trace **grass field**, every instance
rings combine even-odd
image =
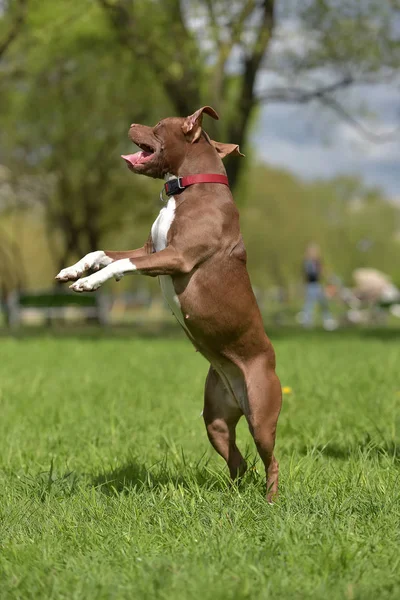
[[[282,385],[293,389],[285,398],[278,431],[277,455],[281,466],[281,496],[273,507],[264,502],[264,478],[244,422],[239,426],[239,444],[253,465],[242,484],[231,487],[223,462],[209,447],[200,413],[206,363],[181,336],[169,339],[91,336],[0,338],[0,598],[27,599],[237,599],[396,599],[400,597],[400,368],[400,337],[389,333],[278,333],[273,335]]]

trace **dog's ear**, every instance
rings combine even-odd
[[[217,151],[221,159],[222,159],[228,155],[233,154],[239,156],[246,156],[239,151],[239,145],[235,144],[223,143],[217,142],[210,139],[210,142]]]
[[[202,123],[203,113],[207,114],[213,118],[213,119],[218,120],[219,116],[213,108],[209,106],[204,106],[191,115],[185,118],[182,128],[183,133],[188,137],[191,143],[193,143],[200,137],[201,133],[201,129]]]

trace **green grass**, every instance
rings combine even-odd
[[[231,487],[222,461],[209,447],[200,413],[206,364],[185,339],[152,339],[111,336],[1,338],[0,347],[0,598],[133,599],[330,599],[400,598],[400,453],[399,446],[400,400],[400,338],[375,332],[369,334],[278,333],[274,339],[282,385],[292,387],[293,393],[285,396],[278,432],[277,454],[281,467],[281,493],[277,505],[270,506],[264,502],[264,478],[244,421],[239,428],[239,442],[253,466],[240,486]]]

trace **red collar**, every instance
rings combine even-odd
[[[196,175],[191,175],[184,177],[179,177],[175,179],[172,179],[165,183],[164,188],[166,195],[170,196],[181,193],[185,189],[190,186],[194,184],[203,183],[218,183],[226,185],[229,187],[228,177],[224,175],[214,174],[198,174]]]

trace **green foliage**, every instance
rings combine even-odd
[[[4,123],[2,143],[10,167],[25,174],[26,184],[31,190],[33,200],[43,205],[54,248],[60,248],[60,263],[65,263],[66,257],[96,249],[107,234],[120,228],[133,218],[138,220],[148,217],[152,186],[148,181],[130,177],[119,155],[128,149],[127,131],[132,121],[157,120],[159,112],[158,97],[152,94],[152,76],[137,63],[138,78],[132,78],[132,58],[118,45],[110,52],[114,39],[96,5],[86,2],[86,12],[82,13],[82,6],[73,2],[33,2],[25,34],[9,61],[18,61],[25,56],[22,72],[16,72],[12,86],[4,81],[3,86],[12,109]]]
[[[395,283],[400,284],[400,271],[398,257],[400,249],[400,211],[398,206],[387,201],[378,190],[367,188],[356,178],[339,178],[329,181],[307,183],[286,172],[256,164],[247,171],[234,195],[240,208],[241,226],[248,254],[248,264],[253,284],[262,290],[272,286],[280,286],[287,291],[301,281],[301,266],[306,246],[313,241],[320,245],[324,260],[326,277],[336,274],[347,284],[352,285],[352,271],[358,267],[370,267],[379,269],[393,277]],[[19,247],[26,277],[23,284],[31,289],[42,289],[51,285],[56,266],[49,260],[42,217],[31,210],[26,210],[16,220],[2,218],[10,240]],[[123,224],[115,230],[105,230],[101,244],[109,249],[140,247],[147,238],[150,226],[161,206],[158,198],[159,184],[155,183],[149,195],[140,220],[136,218],[139,214],[136,199],[131,199],[123,214]],[[114,290],[150,286],[154,293],[158,293],[158,286],[148,278],[126,278]],[[127,173],[128,183],[132,182],[135,193],[136,178]],[[107,206],[103,211],[112,213],[113,207]],[[121,175],[125,185],[125,169]]]
[[[398,17],[399,5],[391,0],[317,0],[306,3],[298,10],[303,21],[305,28],[314,33],[317,43],[314,51],[310,52],[310,63],[317,67],[324,63],[325,67],[351,74],[360,79],[365,76],[378,75],[383,68],[398,70],[400,62],[400,42],[398,33],[393,21]]]
[[[131,121],[153,123],[170,114],[189,114],[201,104],[213,104],[221,114],[220,122],[209,121],[205,127],[216,140],[245,143],[250,126],[256,124],[259,106],[258,87],[263,72],[274,73],[279,87],[265,90],[267,97],[287,101],[305,89],[312,99],[328,76],[343,77],[344,86],[354,81],[377,81],[396,72],[398,65],[398,36],[393,24],[399,5],[388,0],[311,0],[301,3],[284,0],[191,1],[167,0],[136,2],[121,0],[13,0],[5,4],[0,23],[0,42],[13,35],[5,53],[0,54],[0,160],[8,169],[14,192],[12,205],[17,205],[27,226],[36,223],[27,252],[29,258],[39,222],[55,264],[54,271],[71,260],[106,244],[125,248],[142,244],[158,205],[159,184],[129,174],[119,156],[129,148],[126,134]],[[393,257],[398,250],[395,239],[399,229],[398,212],[383,200],[378,192],[368,192],[358,181],[305,184],[285,174],[262,167],[252,168],[251,186],[236,186],[240,169],[247,170],[250,160],[235,159],[226,162],[236,200],[242,209],[242,221],[252,269],[258,286],[275,283],[285,286],[296,280],[304,247],[311,238],[321,242],[329,267],[347,280],[353,268],[364,264],[384,269],[400,279]],[[288,22],[297,25],[274,50],[271,41]],[[301,49],[290,36],[300,34]],[[6,206],[1,203],[3,221]],[[245,171],[243,181],[250,181]]]
[[[0,352],[0,574],[3,598],[106,599],[259,599],[398,599],[400,591],[398,561],[400,502],[398,481],[399,463],[399,347],[397,341],[376,332],[365,337],[359,334],[300,334],[275,340],[281,384],[293,388],[285,397],[278,430],[277,451],[281,472],[281,495],[275,507],[264,503],[262,470],[245,423],[239,423],[238,444],[247,455],[251,469],[241,486],[231,488],[223,462],[210,447],[200,415],[206,364],[189,346],[187,340],[150,340],[110,337],[3,339]]]
[[[355,178],[339,178],[324,182],[306,183],[284,172],[260,165],[252,168],[243,180],[237,191],[238,202],[242,200],[241,225],[248,253],[250,270],[254,283],[262,288],[272,284],[287,287],[298,282],[301,276],[301,266],[306,246],[311,242],[317,242],[321,247],[327,275],[335,274],[351,285],[351,273],[356,267],[366,266],[383,270],[400,282],[400,272],[397,258],[399,251],[400,211],[397,205],[389,203],[379,191],[367,188]]]

